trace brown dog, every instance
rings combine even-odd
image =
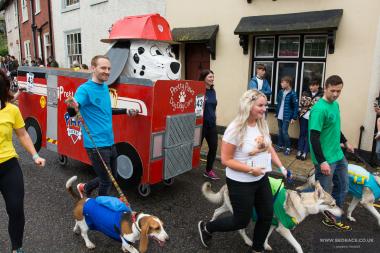
[[[163,227],[163,222],[157,217],[148,214],[140,213],[127,213],[123,211],[117,211],[122,213],[119,213],[105,217],[102,217],[102,220],[111,219],[115,217],[120,217],[118,226],[105,227],[106,231],[114,231],[120,238],[111,237],[122,241],[122,248],[123,252],[137,253],[139,252],[143,253],[147,251],[149,238],[151,238],[158,242],[162,247],[169,238],[169,237]],[[75,220],[75,225],[73,231],[78,234],[80,233],[85,242],[87,248],[92,249],[96,247],[89,239],[88,237],[89,225],[85,222],[91,220],[91,226],[94,226],[94,223],[100,222],[98,218],[91,217],[92,210],[89,212],[84,212],[85,205],[93,200],[89,198],[80,198],[79,194],[75,192],[72,187],[73,182],[76,181],[77,177],[73,175],[66,183],[66,188],[72,197],[73,196],[76,201],[73,213]],[[131,244],[140,239],[139,251]],[[92,209],[96,208],[96,204],[90,208]],[[100,209],[105,207],[97,207]],[[130,221],[134,219],[134,223]]]

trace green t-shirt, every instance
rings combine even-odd
[[[316,130],[320,132],[320,142],[323,154],[329,164],[343,159],[344,155],[340,145],[341,128],[339,104],[335,101],[331,103],[324,99],[320,99],[312,108],[310,113],[309,124],[309,144],[310,142],[310,130]],[[310,145],[311,157],[314,164],[318,164],[313,151],[311,144]]]

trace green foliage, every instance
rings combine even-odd
[[[0,55],[3,56],[7,55],[8,53],[7,40],[6,36],[2,35],[0,35]]]

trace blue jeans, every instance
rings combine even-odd
[[[102,162],[95,148],[86,148],[87,153],[91,161],[94,170],[97,176],[96,178],[86,183],[84,190],[87,196],[96,188],[99,187],[98,192],[98,196],[103,196],[108,195],[110,187],[111,187],[112,183],[106,170],[104,167]],[[98,148],[99,152],[101,155],[107,166],[112,172],[115,177],[116,165],[116,160],[117,152],[115,146],[110,147],[102,147]]]
[[[306,154],[309,152],[309,148],[308,131],[308,120],[302,117],[299,118],[300,129],[300,133],[298,143],[298,151],[302,152],[302,153]]]
[[[278,127],[279,131],[278,140],[278,146],[288,148],[290,148],[290,139],[288,134],[288,130],[290,121],[286,120],[279,120],[278,118]]]
[[[315,165],[315,179],[319,181],[322,187],[326,192],[331,193],[333,198],[336,200],[336,204],[341,208],[343,208],[345,197],[348,191],[348,185],[349,181],[348,172],[348,164],[346,158],[344,158],[336,162],[329,164],[331,169],[330,175],[325,175],[321,173],[320,165]]]

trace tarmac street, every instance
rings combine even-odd
[[[85,246],[83,239],[72,231],[75,222],[72,217],[73,199],[65,190],[65,181],[73,175],[78,175],[78,182],[85,182],[94,177],[91,167],[70,159],[67,167],[61,167],[58,163],[58,154],[42,149],[39,154],[47,160],[46,168],[41,169],[34,166],[31,158],[16,142],[16,148],[20,157],[20,163],[23,170],[25,183],[25,210],[26,220],[24,240],[24,250],[28,253],[52,253],[91,252],[95,253],[112,252],[121,252],[121,244],[98,232],[93,231],[89,232],[89,237],[96,245],[96,249],[90,251]],[[202,195],[200,189],[205,179],[202,175],[204,167],[203,162],[201,167],[176,178],[174,184],[169,187],[159,184],[153,187],[151,195],[145,199],[139,197],[135,189],[129,189],[125,191],[133,209],[156,215],[164,221],[166,230],[170,237],[170,241],[162,249],[152,240],[149,246],[149,252],[171,252],[176,253],[189,252],[245,252],[249,250],[237,232],[219,233],[214,234],[211,247],[207,250],[202,247],[198,235],[197,224],[200,219],[206,220],[210,219],[214,210],[219,206],[209,203]],[[310,216],[292,231],[293,235],[299,242],[305,252],[321,252],[321,246],[324,252],[378,252],[375,248],[380,246],[380,229],[377,225],[374,217],[366,210],[359,205],[352,215],[357,219],[357,223],[347,222],[353,227],[353,231],[344,233],[325,227],[321,222],[321,215]],[[10,252],[10,243],[7,228],[7,215],[5,209],[4,202],[1,197],[0,204],[0,252]],[[291,245],[274,231],[269,240],[274,252],[295,252]],[[225,182],[224,171],[218,161],[215,169],[222,179],[213,183],[213,190],[218,190]],[[248,235],[252,234],[253,225],[249,224]],[[293,188],[300,182],[287,186]],[[111,194],[116,195],[114,188]]]

